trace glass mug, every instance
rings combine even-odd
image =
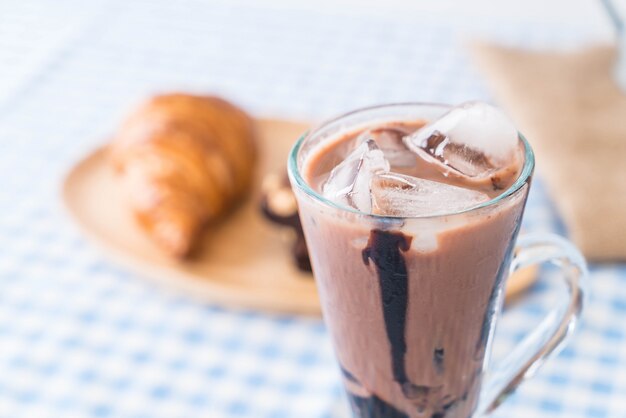
[[[583,285],[587,270],[584,258],[568,241],[553,235],[529,235],[517,238],[534,167],[534,155],[527,141],[520,134],[525,160],[519,177],[510,188],[497,197],[474,208],[444,215],[401,218],[368,214],[338,205],[326,199],[309,185],[301,172],[311,156],[343,132],[382,122],[431,120],[448,111],[449,106],[417,103],[378,106],[355,111],[328,122],[302,136],[293,147],[289,159],[289,176],[297,201],[321,301],[324,319],[331,336],[354,418],[474,417],[483,416],[494,410],[521,381],[533,374],[549,355],[556,352],[574,328],[583,306]],[[559,266],[569,294],[501,363],[493,367],[489,363],[491,344],[497,318],[501,312],[505,281],[511,272],[524,267],[549,261]]]

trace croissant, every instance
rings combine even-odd
[[[188,256],[197,245],[200,234],[208,222],[217,219],[233,206],[247,191],[251,182],[255,160],[255,136],[252,120],[242,110],[219,98],[197,96],[185,94],[166,94],[154,97],[142,105],[123,122],[110,145],[109,150],[112,163],[129,200],[130,205],[139,224],[156,243],[171,255],[180,258]]]

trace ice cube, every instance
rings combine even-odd
[[[368,139],[356,148],[339,164],[332,170],[328,178],[322,187],[322,195],[335,203],[349,206],[363,212],[370,213],[372,208],[371,193],[371,180],[375,173],[388,171],[390,167],[383,153],[372,139]]]
[[[467,209],[489,200],[489,196],[478,191],[395,173],[383,172],[374,175],[371,182],[372,207],[374,213],[384,215],[410,217],[417,216],[432,216],[452,213]]]
[[[412,168],[416,166],[417,160],[413,152],[411,152],[403,142],[403,138],[408,135],[410,131],[399,126],[387,126],[364,131],[355,140],[356,144],[359,145],[368,140],[373,140],[382,151],[389,162],[392,169]]]
[[[467,102],[452,109],[438,119],[429,123],[411,135],[404,138],[404,142],[408,148],[421,155],[426,155],[433,158],[446,166],[468,177],[484,177],[510,164],[515,157],[515,153],[518,148],[518,134],[512,122],[501,110],[482,102]]]

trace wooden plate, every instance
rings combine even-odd
[[[307,124],[277,120],[259,120],[261,157],[256,183],[250,198],[227,219],[207,230],[201,253],[195,260],[182,262],[170,259],[144,235],[135,223],[118,187],[104,148],[97,150],[80,161],[70,170],[63,184],[63,199],[69,213],[83,232],[114,260],[137,272],[142,276],[169,288],[185,293],[200,300],[236,307],[287,313],[318,315],[320,311],[316,288],[311,276],[301,272],[294,266],[288,244],[281,239],[282,230],[264,220],[258,208],[261,181],[265,174],[284,170],[288,153],[294,141],[309,128]],[[523,271],[510,279],[507,295],[521,292],[534,282],[535,273]]]

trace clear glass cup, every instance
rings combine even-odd
[[[354,418],[475,417],[487,415],[523,380],[532,375],[548,356],[556,352],[573,329],[582,309],[586,268],[584,258],[568,241],[553,235],[530,235],[517,238],[534,167],[533,151],[520,133],[525,159],[520,176],[512,186],[497,197],[475,208],[445,215],[404,218],[368,214],[340,206],[326,199],[307,183],[301,172],[312,153],[336,139],[341,132],[392,121],[432,120],[448,110],[449,106],[416,103],[378,106],[352,112],[326,123],[302,136],[292,150],[289,161],[289,177],[298,202],[301,219],[321,300],[324,319],[331,336]],[[490,365],[489,358],[494,328],[502,306],[504,285],[511,272],[524,267],[545,262],[557,264],[569,292],[540,324],[500,364]]]

